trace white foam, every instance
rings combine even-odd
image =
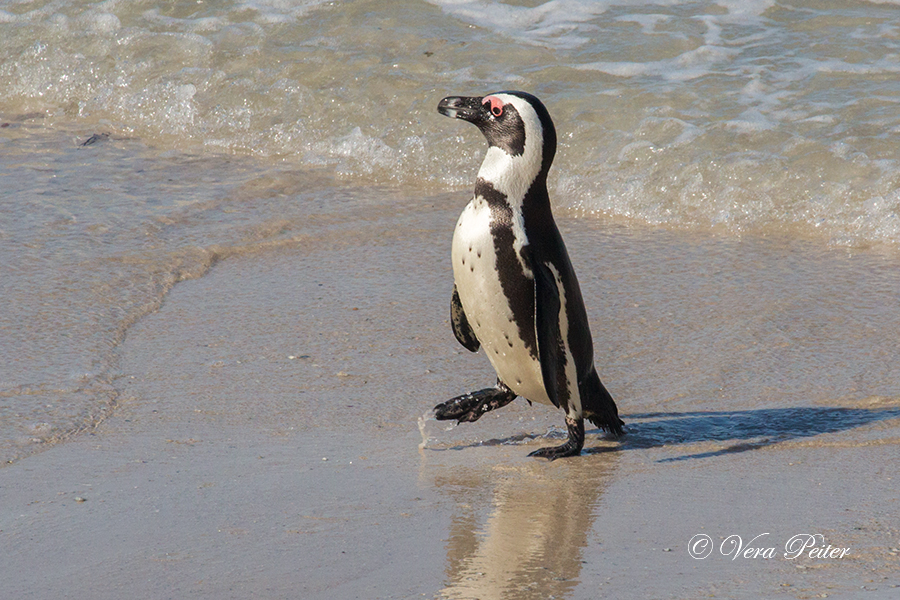
[[[359,172],[370,174],[379,168],[389,168],[397,163],[397,154],[396,150],[378,138],[364,134],[360,127],[355,127],[350,133],[331,142],[319,146],[319,150],[331,157],[343,159],[339,171],[348,174]]]
[[[621,77],[655,76],[671,81],[689,81],[710,74],[728,64],[739,53],[737,49],[711,45],[705,45],[683,53],[673,58],[664,60],[644,62],[617,62],[601,61],[577,65],[575,69],[598,71]]]
[[[105,34],[111,34],[119,30],[121,26],[121,22],[116,15],[108,13],[99,13],[89,19],[90,29],[96,33]]]
[[[428,447],[429,442],[433,439],[427,432],[428,424],[431,422],[438,422],[434,415],[433,411],[428,411],[416,419],[422,440],[419,446],[420,449],[424,449]]]
[[[764,12],[775,5],[775,0],[716,0],[715,4],[726,9],[728,14],[729,20],[739,19],[743,17],[758,17],[762,16]]]
[[[670,0],[556,0],[529,7],[497,0],[401,0],[402,11],[347,2],[250,0],[234,4],[207,2],[193,10],[174,11],[160,0],[143,2],[59,0],[49,3],[19,2],[0,10],[0,110],[3,115],[43,113],[53,124],[71,121],[139,137],[158,147],[247,154],[333,170],[346,178],[438,189],[470,187],[486,147],[475,127],[437,115],[434,108],[441,96],[521,89],[538,93],[554,116],[560,135],[560,151],[550,178],[558,204],[616,217],[677,226],[718,227],[737,232],[759,227],[802,224],[842,239],[890,240],[893,220],[882,199],[891,199],[900,155],[891,139],[900,132],[900,62],[895,45],[900,15],[879,1],[838,10],[804,5],[805,21],[793,18],[790,2],[708,0],[687,4]]]
[[[246,0],[237,4],[234,9],[235,12],[252,11],[256,13],[255,20],[260,23],[269,25],[276,24],[289,24],[319,8],[336,6],[337,3],[330,0]]]
[[[777,127],[777,123],[766,116],[756,108],[751,108],[744,111],[738,118],[729,120],[724,123],[725,127],[739,133],[754,133],[772,129]]]
[[[672,20],[671,15],[655,14],[630,14],[616,17],[614,21],[625,22],[632,22],[641,26],[641,30],[643,34],[648,35],[664,34],[666,33],[657,31],[657,26],[661,23],[665,23]]]
[[[596,30],[590,22],[608,10],[612,1],[558,0],[551,0],[534,7],[509,5],[501,2],[485,0],[427,0],[455,18],[521,41],[557,48],[576,48],[589,42]]]
[[[221,30],[229,24],[228,20],[222,17],[203,17],[191,19],[181,18],[177,18],[161,14],[159,8],[154,8],[146,11],[142,14],[143,18],[152,23],[180,31],[196,33],[202,33]]]

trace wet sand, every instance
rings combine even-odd
[[[619,443],[590,430],[584,456],[550,463],[525,457],[529,451],[563,436],[562,413],[519,401],[475,423],[452,428],[419,419],[435,402],[493,382],[489,362],[458,347],[449,327],[449,236],[466,194],[397,203],[390,212],[355,203],[350,221],[321,236],[226,258],[199,279],[176,284],[160,307],[126,332],[114,382],[121,398],[113,414],[92,431],[0,469],[0,580],[8,597],[173,598],[675,598],[842,597],[893,598],[900,590],[900,499],[895,472],[900,452],[900,406],[895,347],[900,321],[895,256],[824,249],[812,243],[759,239],[740,240],[604,226],[584,219],[560,221],[587,299],[601,376],[616,398],[629,432]],[[786,557],[785,544],[799,534],[820,534],[814,545],[850,548],[843,558]],[[697,534],[710,536],[712,555],[697,560],[688,553]],[[743,556],[746,545],[758,547],[771,558]]]

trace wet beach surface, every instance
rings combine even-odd
[[[900,454],[900,254],[898,6],[881,0],[840,3],[759,0],[506,2],[445,0],[122,2],[20,0],[0,6],[0,546],[0,595],[18,598],[568,598],[897,598],[900,528],[896,468]],[[483,94],[521,88],[541,97],[555,119],[560,141],[548,188],[587,302],[599,372],[628,426],[621,441],[590,431],[582,457],[548,463],[525,455],[565,436],[562,412],[518,401],[472,424],[454,427],[427,417],[434,404],[495,381],[488,361],[459,347],[449,327],[450,236],[486,147],[477,130],[447,121],[434,110],[442,96]]]
[[[87,593],[96,598],[122,597],[427,598],[818,597],[867,589],[890,598],[897,580],[898,497],[895,474],[900,428],[896,366],[888,360],[900,322],[893,255],[825,249],[815,243],[759,238],[736,239],[593,224],[564,216],[560,220],[587,300],[601,376],[618,401],[629,433],[618,443],[590,430],[583,456],[550,463],[524,455],[565,435],[561,412],[519,401],[472,424],[455,427],[420,419],[436,402],[493,381],[488,361],[459,347],[449,330],[449,236],[465,194],[412,198],[388,189],[344,195],[322,190],[323,213],[340,204],[345,218],[311,236],[220,260],[202,277],[175,284],[159,307],[128,329],[112,379],[119,392],[114,412],[92,430],[0,469],[0,535],[11,552],[0,569],[9,593],[24,598]],[[843,559],[785,558],[787,542],[798,534],[821,534],[815,545],[851,548]],[[733,537],[777,552],[773,558],[735,556]],[[688,544],[698,534],[709,535],[715,551],[703,560],[691,558]]]

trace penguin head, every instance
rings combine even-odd
[[[503,152],[508,159],[532,172],[530,177],[546,176],[556,151],[556,134],[554,125],[548,111],[539,99],[528,93],[517,91],[496,92],[483,97],[447,97],[440,101],[437,111],[446,116],[466,120],[477,126],[489,143],[489,157],[495,149]]]

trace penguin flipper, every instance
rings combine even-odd
[[[560,345],[559,317],[560,307],[560,299],[556,279],[550,269],[545,263],[538,261],[533,261],[533,266],[535,289],[535,318],[538,352],[544,386],[547,394],[554,406],[560,408],[558,377]]]
[[[461,303],[456,285],[454,285],[451,300],[451,322],[454,334],[461,345],[472,352],[477,352],[480,347],[480,343],[473,331],[468,321]]]

